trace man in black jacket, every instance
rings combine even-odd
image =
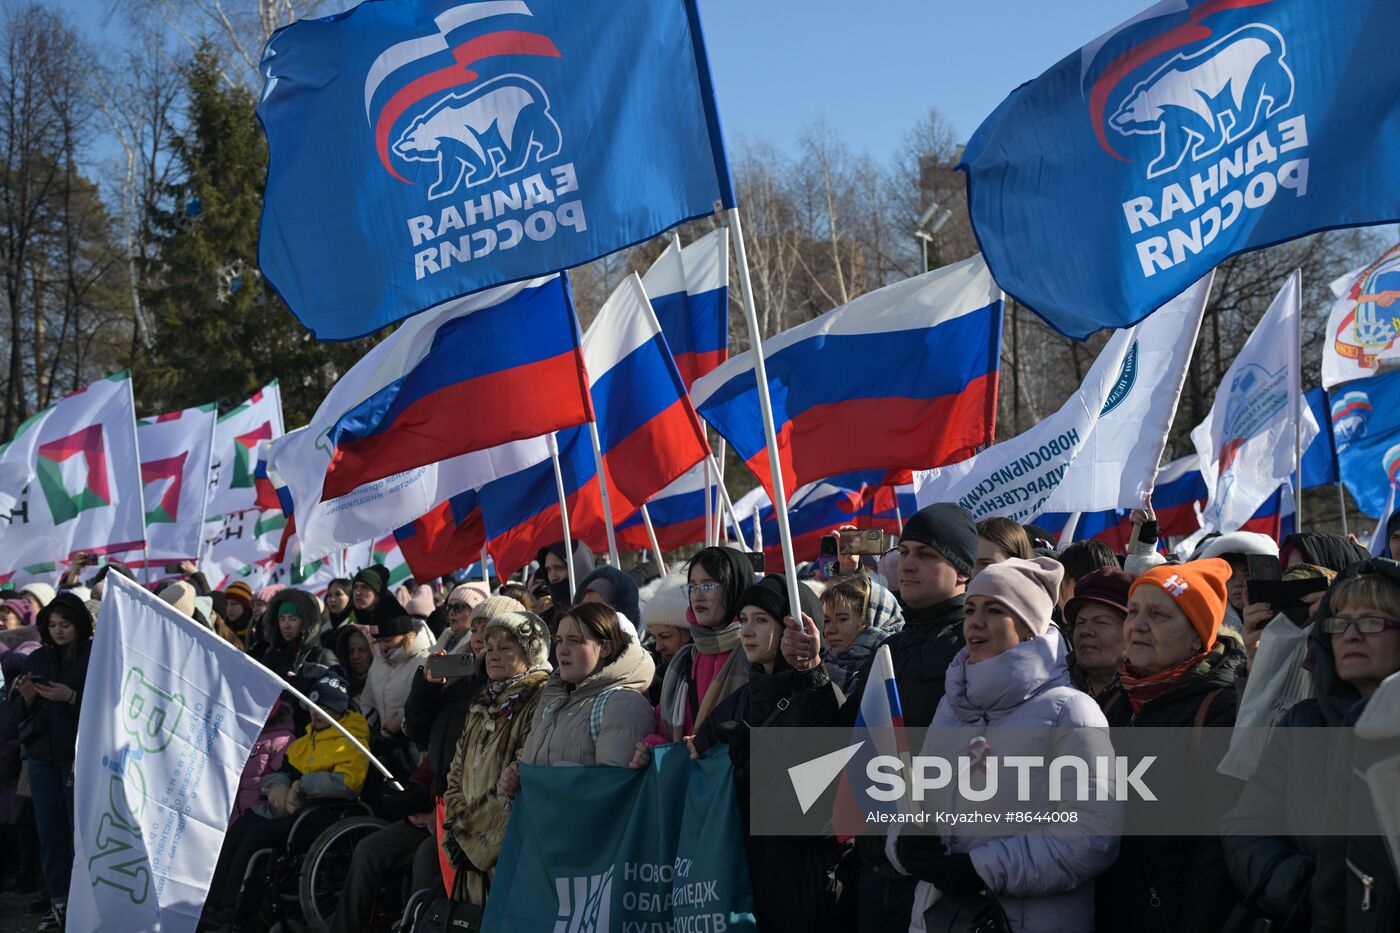
[[[945,675],[949,664],[963,646],[964,592],[976,559],[977,531],[969,512],[954,504],[942,503],[925,507],[907,521],[899,543],[898,586],[905,619],[904,628],[883,643],[889,646],[906,728],[927,728],[944,694]],[[899,875],[884,858],[884,836],[874,835],[856,840],[862,863],[858,891],[858,930],[873,933],[908,928],[917,880]],[[819,641],[792,629],[784,635],[783,653],[795,667],[794,658],[818,658],[820,653]],[[841,711],[843,721],[853,727],[874,658],[873,654],[858,673]]]

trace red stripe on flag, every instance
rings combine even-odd
[[[322,498],[327,500],[349,493],[361,485],[417,467],[516,440],[531,438],[590,420],[592,413],[589,395],[582,390],[587,378],[581,349],[454,384],[412,403],[385,432],[338,446],[327,469]]]

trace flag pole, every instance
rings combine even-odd
[[[612,566],[621,570],[610,503],[609,489],[596,421],[589,421],[589,428],[601,496],[602,508],[604,513],[608,547]]]
[[[716,490],[715,495],[717,499],[724,488],[723,464],[726,454],[726,441],[722,436],[719,441],[719,449],[718,454],[714,455],[714,468],[716,472]],[[723,531],[723,522],[719,515],[720,506],[717,502],[715,507],[716,515],[716,543],[718,543]],[[708,500],[710,494],[708,487],[706,492]]]
[[[662,576],[667,575],[667,568],[662,553],[647,507],[644,503],[640,510],[658,568]]]
[[[309,709],[324,719],[366,757],[396,790],[402,792],[404,789],[388,768],[381,762],[333,716],[329,714],[283,678],[248,655],[245,655],[280,683],[283,688]]]
[[[551,434],[549,445],[559,503],[570,596],[576,591],[575,567],[568,509],[555,436]]]
[[[762,344],[740,216],[738,208],[730,208],[727,213],[734,235],[734,243],[746,323],[749,332],[756,383],[764,429],[772,483],[772,500],[779,531],[789,608],[796,619],[801,611],[793,545],[787,509],[787,498],[783,483],[782,465],[777,440]]]
[[[1295,384],[1289,379],[1294,391],[1291,391],[1295,431],[1295,493],[1294,497],[1295,519],[1295,531],[1299,532],[1303,531],[1302,478],[1301,467],[1302,463],[1301,426],[1302,393],[1301,380],[1302,374],[1301,270],[1294,270],[1295,288],[1298,299],[1298,312],[1293,316],[1297,330],[1296,338],[1293,342],[1294,357],[1293,361]]]
[[[712,480],[712,467],[708,458],[704,464],[704,481],[703,485],[704,495],[704,514],[705,522],[704,543],[706,547],[712,546],[714,537],[713,528],[714,519],[710,492]],[[704,433],[708,434],[707,428]]]
[[[740,521],[734,508],[731,498],[723,481],[722,472],[716,465],[712,464],[720,478],[717,483],[717,490],[722,504],[729,517],[735,537],[741,548],[748,549],[740,525]]]
[[[1347,511],[1346,505],[1345,492],[1343,484],[1339,479],[1337,485],[1339,509],[1341,517],[1342,533],[1344,537],[1349,535]]]
[[[483,583],[486,585],[488,593],[490,592],[490,585],[489,583],[490,577],[487,564],[488,556],[487,548],[484,544],[481,551],[482,577]]]
[[[898,494],[898,487],[893,487],[895,492],[895,511],[898,533],[902,537],[904,526],[901,508],[899,503]]]

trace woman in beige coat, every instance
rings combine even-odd
[[[487,682],[472,700],[453,758],[444,797],[443,847],[463,883],[456,886],[456,897],[484,907],[490,877],[494,875],[510,812],[511,800],[497,789],[503,772],[513,765],[531,729],[544,686],[549,678],[548,631],[542,620],[531,612],[517,611],[498,614],[486,625],[483,659]]]
[[[555,641],[558,668],[544,688],[529,737],[519,758],[522,763],[536,765],[603,765],[625,767],[631,762],[636,745],[654,730],[654,717],[645,693],[654,676],[654,660],[622,626],[615,610],[601,603],[589,603],[572,608],[560,619]],[[513,795],[518,788],[518,772],[512,768],[503,775],[502,789]]]

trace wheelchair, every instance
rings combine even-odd
[[[235,916],[242,919],[234,927],[238,930],[256,930],[271,933],[328,933],[349,869],[356,844],[388,824],[363,800],[310,802],[297,816],[283,849],[267,848],[256,851],[249,861],[242,880]],[[406,880],[397,887],[387,886],[378,917],[394,918],[406,895],[400,891]],[[375,926],[388,930],[387,919]]]

